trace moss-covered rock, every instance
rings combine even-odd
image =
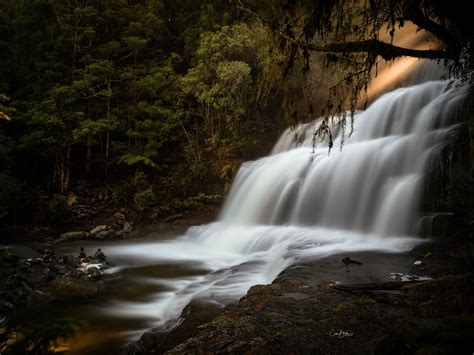
[[[96,283],[71,276],[63,276],[51,282],[50,287],[50,291],[54,298],[59,301],[72,299],[77,300],[87,300],[94,297],[98,295],[98,286]]]

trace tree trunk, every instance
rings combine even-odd
[[[87,139],[86,152],[86,156],[85,169],[87,174],[91,173],[90,172],[91,166],[92,146],[92,138],[89,136]]]
[[[108,80],[107,87],[108,91],[107,96],[107,121],[110,128],[111,121],[110,121],[111,101],[111,95],[112,97],[111,90],[111,80]],[[111,132],[107,131],[106,136],[106,151],[105,153],[107,159],[109,157],[110,141],[110,133]]]
[[[70,158],[71,144],[67,143],[63,145],[60,145],[57,149],[53,178],[53,182],[56,186],[56,190],[61,193],[64,193],[69,188],[70,172]]]
[[[64,171],[63,189],[63,193],[69,189],[70,177],[70,168],[71,156],[70,158],[71,150],[71,145],[67,142],[65,149]]]

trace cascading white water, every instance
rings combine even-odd
[[[222,216],[223,223],[247,224],[319,226],[384,235],[414,235],[420,190],[427,160],[445,140],[452,114],[462,98],[465,90],[452,83],[438,81],[396,90],[380,98],[367,111],[356,114],[353,135],[346,138],[343,149],[338,150],[342,136],[336,138],[334,144],[335,148],[328,154],[327,144],[320,144],[313,155],[311,151],[313,132],[320,121],[288,129],[282,136],[273,151],[273,155],[245,165],[241,168],[230,194]]]
[[[185,306],[193,299],[205,299],[224,304],[241,296],[253,285],[270,282],[287,266],[305,257],[321,257],[340,252],[370,250],[384,250],[394,252],[410,249],[417,241],[415,237],[421,191],[426,163],[446,142],[453,116],[467,90],[453,82],[435,81],[387,93],[365,111],[356,114],[353,133],[349,138],[346,134],[343,149],[339,149],[341,137],[337,137],[330,155],[326,144],[319,144],[313,154],[311,138],[318,121],[287,130],[282,136],[270,156],[243,165],[237,175],[219,221],[211,224],[191,228],[185,236],[165,242],[140,244],[107,249],[110,255],[123,261],[140,259],[144,263],[190,263],[208,271],[203,275],[163,279],[150,278],[142,281],[165,286],[168,291],[158,293],[150,302],[134,303],[115,302],[109,308],[110,314],[128,316],[140,315],[152,318],[157,326],[165,327],[178,318]]]

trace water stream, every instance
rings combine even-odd
[[[158,327],[165,329],[175,327],[186,304],[198,300],[223,305],[238,299],[253,285],[269,283],[286,267],[304,258],[316,258],[347,251],[381,250],[393,253],[408,250],[418,241],[416,237],[419,219],[419,207],[426,163],[446,144],[455,113],[466,93],[466,89],[450,81],[433,81],[393,91],[381,97],[365,111],[356,114],[353,135],[341,137],[334,127],[334,147],[329,154],[327,143],[319,143],[314,151],[311,141],[314,130],[320,121],[300,125],[284,132],[270,155],[259,160],[243,164],[235,179],[221,216],[215,223],[190,228],[186,234],[170,240],[103,245],[111,261],[120,267],[112,270],[117,279],[107,284],[106,297],[90,311],[96,319],[98,332],[109,324],[115,324],[111,337],[104,338],[122,343],[137,337],[147,328]],[[341,138],[345,140],[341,151]]]

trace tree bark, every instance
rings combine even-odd
[[[446,28],[426,17],[420,7],[421,2],[418,0],[406,0],[403,7],[403,19],[398,20],[406,20],[411,22],[420,28],[425,30],[431,33],[446,44],[450,49],[456,50],[458,46],[458,42],[456,39]]]
[[[379,56],[388,61],[399,57],[408,56],[417,58],[432,59],[454,59],[450,52],[443,50],[419,50],[400,47],[384,42],[372,39],[370,40],[356,41],[350,42],[332,43],[324,45],[307,45],[305,49],[312,51],[331,53],[372,53]]]
[[[85,169],[87,174],[91,173],[90,172],[91,166],[92,148],[92,139],[90,136],[87,138],[86,149],[86,156]]]
[[[70,158],[71,146],[68,142],[57,147],[56,154],[56,158],[54,167],[53,178],[53,182],[56,186],[56,190],[62,194],[69,188],[70,174]]]

